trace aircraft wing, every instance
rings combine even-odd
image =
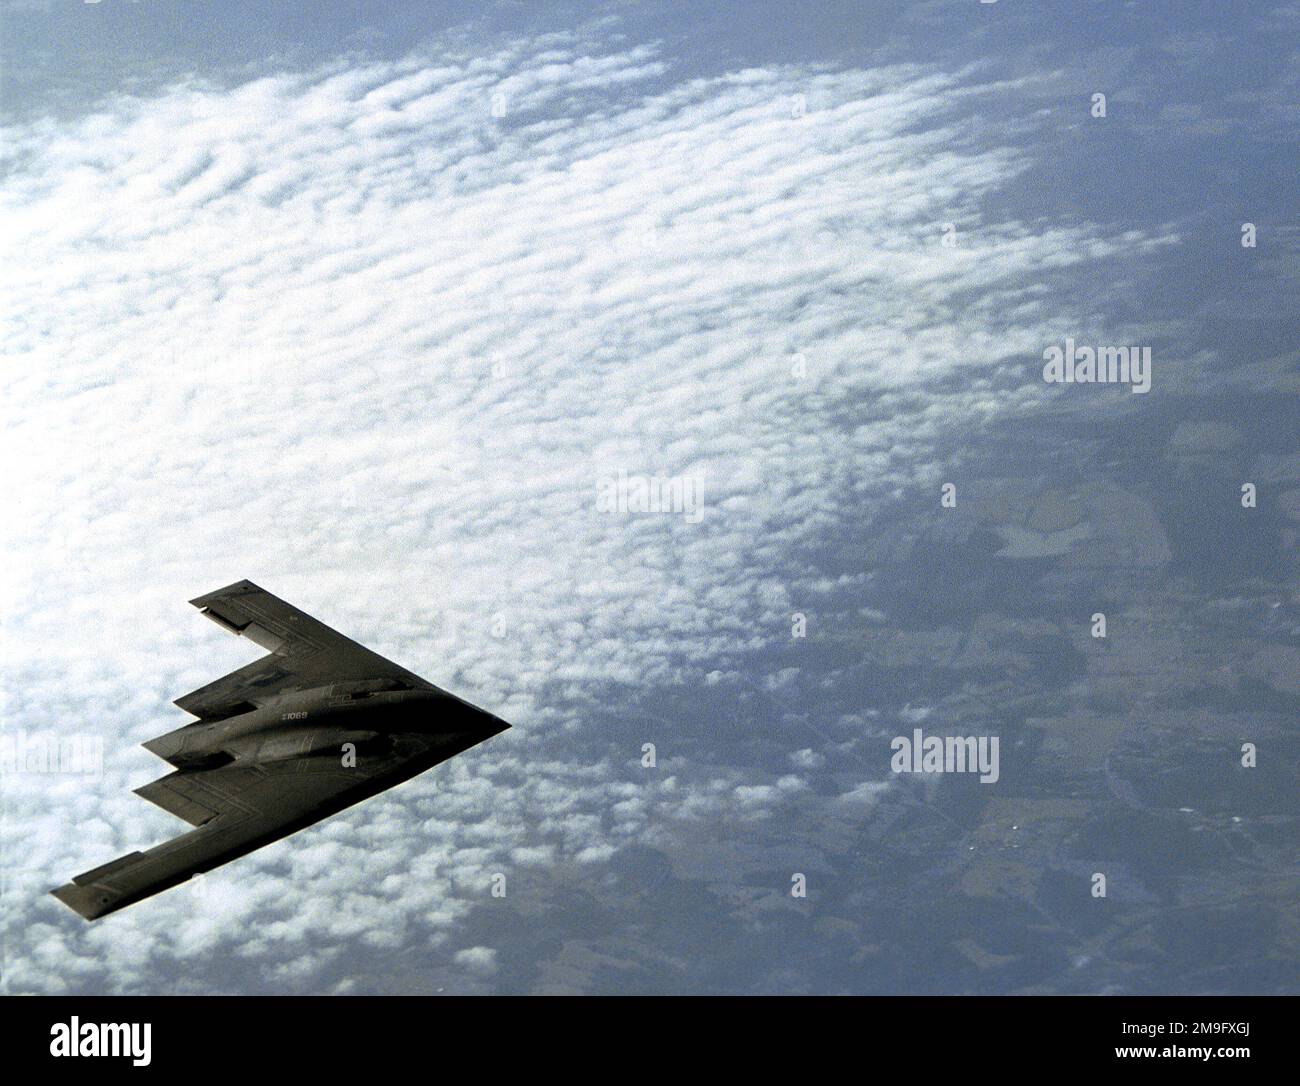
[[[305,759],[248,765],[228,765],[209,770],[177,772],[139,788],[137,793],[198,827],[144,852],[133,852],[80,875],[51,893],[88,920],[94,919],[159,892],[270,843],[389,788],[481,742],[507,727],[502,721],[498,729],[489,724],[472,731],[400,736],[391,751],[358,759],[357,767],[343,768],[337,759]]]
[[[417,689],[439,689],[432,684],[343,635],[249,581],[244,580],[190,601],[202,613],[229,631],[247,637],[270,652],[266,656],[175,700],[177,706],[205,721],[217,720],[255,708],[268,698],[282,692],[355,679],[391,679],[396,685]]]

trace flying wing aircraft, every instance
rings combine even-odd
[[[247,580],[190,601],[213,621],[269,650],[268,655],[176,700],[175,704],[199,719],[142,745],[177,769],[135,792],[197,828],[142,852],[133,852],[77,876],[51,893],[88,920],[94,919],[160,892],[257,849],[398,784],[510,727],[505,721],[458,698],[358,644]]]

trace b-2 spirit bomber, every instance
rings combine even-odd
[[[190,601],[207,617],[269,650],[268,655],[182,697],[174,703],[199,719],[142,745],[174,766],[176,771],[135,792],[197,828],[145,851],[135,851],[77,876],[51,893],[88,920],[96,919],[229,862],[392,787],[509,728],[507,722],[452,695],[364,647],[246,580]]]

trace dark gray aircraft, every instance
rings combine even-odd
[[[51,893],[84,917],[92,920],[164,890],[264,846],[406,780],[510,727],[505,721],[458,698],[381,657],[246,580],[190,601],[216,623],[270,650],[266,656],[176,700],[175,704],[200,719],[142,745],[178,769],[135,792],[198,828],[143,852],[133,852],[78,876]]]

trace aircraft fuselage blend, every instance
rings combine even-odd
[[[208,618],[270,650],[268,655],[174,702],[200,719],[142,745],[177,769],[135,792],[197,828],[143,852],[134,852],[80,875],[51,893],[85,918],[94,919],[162,891],[273,842],[404,781],[510,727],[505,721],[448,693],[347,638],[246,580],[192,601]]]

